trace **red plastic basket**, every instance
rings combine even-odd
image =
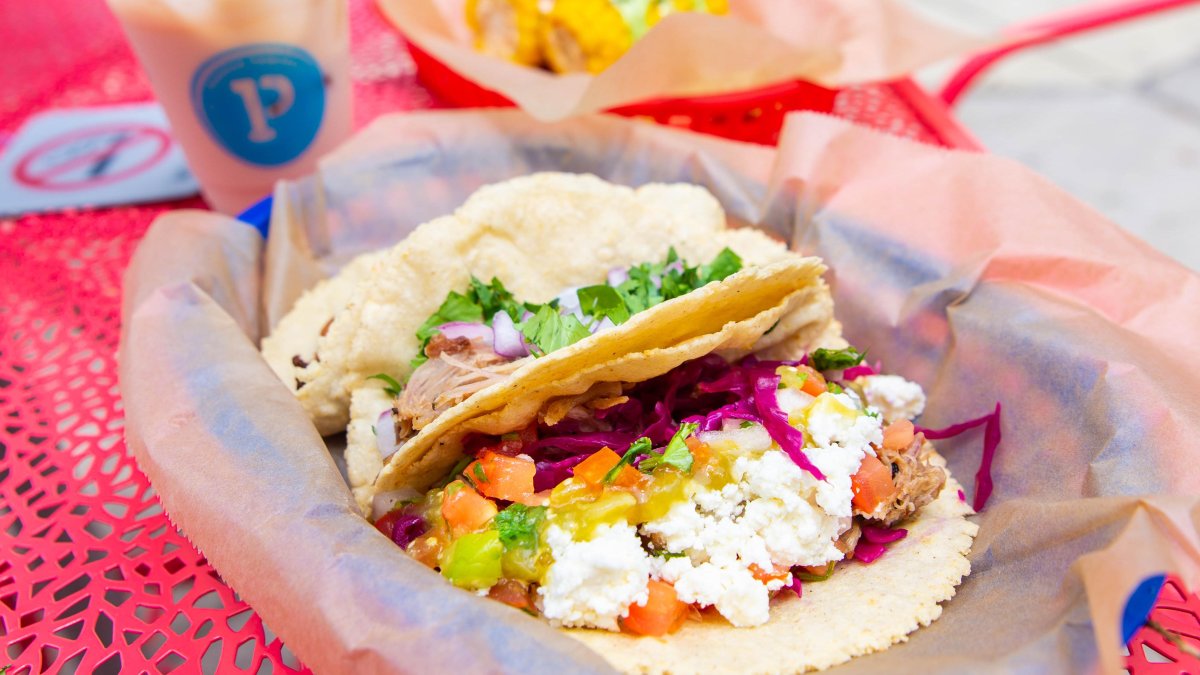
[[[709,96],[680,98],[663,98],[614,108],[610,112],[631,117],[644,117],[660,123],[733,139],[769,145],[776,144],[785,114],[798,109],[832,113],[838,92],[805,81],[797,80],[755,89]],[[408,49],[417,68],[417,77],[423,85],[447,103],[461,107],[512,107],[513,102],[501,94],[464,77],[413,43],[408,41]]]

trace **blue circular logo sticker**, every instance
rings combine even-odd
[[[325,107],[325,90],[323,74],[316,60],[305,50],[286,44],[264,43],[243,46],[221,52],[204,62],[192,77],[191,101],[196,113],[216,141],[232,154],[250,163],[265,166],[277,166],[294,160],[309,147],[320,129]]]

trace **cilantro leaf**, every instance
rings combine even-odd
[[[607,317],[615,324],[621,324],[628,320],[631,314],[623,298],[615,288],[605,284],[583,287],[577,290],[577,294],[583,314],[599,321]]]
[[[645,437],[641,437],[634,441],[626,452],[615,466],[607,472],[603,478],[603,484],[611,484],[619,474],[622,467],[628,464],[640,454],[646,454],[650,452],[652,448],[652,444],[649,438]]]
[[[494,521],[501,542],[507,550],[519,547],[534,549],[538,544],[538,533],[539,527],[545,516],[546,508],[541,506],[529,507],[518,503],[514,503],[496,515]]]
[[[851,367],[860,363],[866,356],[866,352],[860,352],[852,346],[844,349],[834,350],[820,348],[812,352],[809,356],[812,367],[819,371],[837,370]]]
[[[721,280],[741,270],[743,266],[743,260],[734,252],[726,246],[708,265],[700,266],[700,278],[704,284]]]
[[[639,468],[643,471],[651,471],[661,465],[667,465],[676,468],[685,473],[690,472],[693,466],[694,459],[686,443],[686,438],[693,434],[699,426],[697,423],[683,423],[661,454],[653,454],[642,463]]]
[[[653,556],[668,559],[686,557],[688,554],[681,552],[676,553],[663,549],[652,549],[648,552]]]
[[[403,389],[403,385],[393,377],[384,373],[379,373],[370,376],[366,379],[376,379],[385,383],[384,391],[392,398],[398,397]]]
[[[523,307],[504,286],[498,278],[493,277],[489,284],[484,284],[472,275],[470,282],[470,295],[480,306],[484,321],[490,321],[498,311],[505,311],[514,321],[520,318]]]
[[[573,315],[560,315],[552,305],[547,304],[540,307],[533,317],[517,325],[518,328],[531,344],[536,355],[544,355],[579,341],[589,336],[591,332]]]
[[[473,473],[476,480],[481,483],[488,483],[489,480],[481,463],[476,462],[473,469]]]

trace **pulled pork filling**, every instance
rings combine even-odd
[[[497,354],[482,340],[463,337],[449,338],[438,332],[424,349],[428,359],[415,370],[395,403],[395,420],[398,443],[406,440],[447,410],[477,392],[503,379],[519,368],[527,358],[511,360]]]
[[[907,447],[899,451],[881,447],[877,451],[880,460],[891,469],[897,491],[893,499],[878,506],[870,513],[855,513],[889,527],[913,515],[936,498],[947,481],[944,469],[929,462],[931,449],[923,434],[918,433]]]

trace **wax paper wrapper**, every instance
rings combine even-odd
[[[984,47],[988,42],[929,22],[908,11],[898,0],[735,0],[726,17],[691,12],[668,15],[630,48],[626,54],[598,75],[576,74],[560,75],[538,68],[519,65],[478,53],[472,46],[473,37],[465,21],[465,0],[376,0],[383,14],[412,42],[457,73],[487,89],[501,93],[537,119],[549,121],[655,99],[737,92],[799,79],[832,88],[861,83],[896,79],[934,61]]]
[[[1140,242],[1034,174],[1007,159],[939,150],[811,114],[790,117],[778,151],[615,118],[589,117],[547,126],[513,112],[412,114],[381,118],[327,160],[318,177],[279,185],[269,243],[240,222],[200,212],[175,212],[152,226],[128,272],[120,362],[129,443],[172,517],[222,575],[316,672],[549,672],[602,670],[602,660],[539,621],[456,589],[406,556],[358,516],[335,462],[288,390],[257,355],[256,342],[302,290],[360,251],[391,244],[424,220],[449,212],[482,184],[541,170],[591,172],[621,184],[684,180],[709,187],[738,224],[763,227],[804,252],[824,256],[846,336],[887,368],[922,383],[930,398],[921,424],[934,428],[980,415],[1003,402],[1003,444],[992,468],[996,492],[976,519],[981,529],[970,556],[973,570],[939,620],[889,650],[839,665],[838,672],[1119,672],[1119,615],[1130,592],[1148,573],[1175,572],[1193,589],[1200,585],[1200,504],[1194,442],[1200,435],[1200,278]],[[972,499],[982,437],[976,430],[939,445]]]

